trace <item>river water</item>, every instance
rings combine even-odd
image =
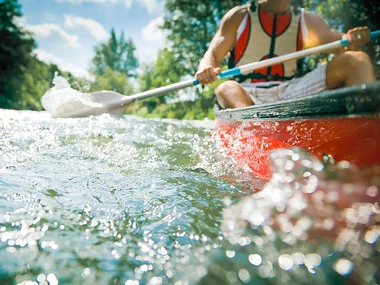
[[[376,284],[378,279],[380,219],[379,196],[379,166],[360,170],[346,163],[327,167],[301,150],[284,150],[274,153],[272,158],[278,173],[267,183],[254,177],[248,167],[237,165],[229,159],[213,134],[214,123],[210,121],[186,121],[145,119],[132,116],[114,117],[108,115],[76,119],[54,119],[46,112],[0,110],[0,284],[177,284],[311,284],[341,284],[345,282]],[[287,173],[282,170],[293,161]],[[300,158],[310,163],[297,164]]]

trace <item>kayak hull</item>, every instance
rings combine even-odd
[[[264,178],[270,178],[272,173],[270,167],[269,155],[272,150],[280,148],[290,148],[297,147],[305,149],[315,156],[322,160],[331,162],[346,161],[359,166],[380,164],[380,104],[379,99],[380,83],[367,85],[353,88],[347,88],[337,92],[330,92],[301,99],[285,101],[272,104],[239,109],[220,110],[216,112],[216,136],[231,157],[241,164],[246,164],[257,175]],[[320,106],[326,106],[327,110]]]

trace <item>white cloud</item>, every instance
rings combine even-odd
[[[128,9],[131,8],[132,4],[133,4],[133,0],[124,0],[125,7]]]
[[[165,45],[165,33],[159,27],[163,24],[164,20],[161,16],[157,18],[152,20],[142,29],[143,44],[142,42],[136,52],[137,57],[138,57],[140,62],[151,63],[155,61],[157,57],[157,53],[159,49],[162,49]]]
[[[154,43],[157,45],[162,46],[164,45],[165,37],[163,30],[160,29],[160,27],[164,22],[164,21],[163,17],[158,17],[158,18],[151,20],[142,30],[142,34],[145,41],[149,43]]]
[[[58,65],[62,65],[63,64],[63,60],[60,58],[54,55],[53,54],[40,49],[35,49],[33,52],[39,60],[40,60],[46,63],[53,63]]]
[[[37,36],[45,38],[49,37],[54,34],[56,34],[61,37],[64,42],[70,47],[73,48],[79,48],[83,45],[78,41],[79,37],[75,34],[71,34],[67,32],[56,24],[46,23],[42,23],[44,24],[34,25],[26,25],[25,28],[33,33]]]
[[[58,2],[66,2],[74,4],[86,3],[103,4],[112,4],[117,3],[124,2],[126,8],[131,8],[134,3],[137,3],[146,7],[147,11],[151,14],[158,10],[158,6],[159,8],[158,1],[159,0],[137,0],[139,1],[133,0],[55,0]]]
[[[58,2],[67,2],[75,4],[84,3],[98,3],[102,4],[111,3],[116,3],[120,1],[121,0],[55,0]]]
[[[81,27],[87,30],[96,40],[100,41],[104,41],[108,39],[109,35],[101,24],[96,21],[89,18],[85,18],[79,17],[72,15],[65,15],[65,19],[64,26],[67,28],[72,28]]]
[[[55,64],[60,67],[63,71],[67,71],[72,73],[74,76],[89,79],[87,80],[92,80],[93,78],[92,77],[86,69],[80,68],[72,64],[66,62],[62,59],[58,57],[53,54],[41,49],[37,49],[33,51],[33,52],[39,60],[40,60],[46,63],[50,63]]]
[[[147,8],[148,13],[152,14],[153,12],[157,10],[158,6],[158,4],[157,0],[142,0],[142,4]]]

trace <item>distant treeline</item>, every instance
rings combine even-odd
[[[67,78],[74,88],[87,92],[106,89],[115,91],[128,95],[178,82],[186,75],[193,75],[201,58],[218,27],[220,20],[226,12],[234,6],[243,4],[247,1],[225,0],[202,1],[195,5],[193,0],[166,0],[165,5],[165,20],[162,28],[167,31],[168,47],[160,50],[156,62],[140,66],[135,53],[136,49],[132,39],[125,39],[123,32],[118,36],[112,28],[108,41],[93,48],[95,52],[89,72],[95,80],[91,81],[76,78],[68,72],[63,72],[58,66],[40,61],[33,53],[36,43],[32,35],[17,24],[16,18],[22,16],[21,7],[17,0],[0,0],[0,108],[43,110],[39,100],[46,90],[52,87],[52,81],[55,71]],[[331,27],[343,31],[358,26],[368,26],[373,30],[380,30],[380,8],[376,0],[359,1],[355,0],[296,0],[295,4],[318,13],[324,17]],[[186,119],[202,119],[206,117],[212,118],[214,90],[218,82],[204,88],[194,88],[192,99],[183,101],[173,100],[178,94],[171,94],[134,103],[125,112],[148,117],[162,117]],[[327,55],[317,55],[299,61],[301,73],[308,72],[327,59]],[[378,41],[369,45],[364,49],[371,57],[375,65],[376,75],[380,79],[380,46]],[[134,90],[132,81],[138,80],[139,90]],[[139,66],[142,73],[135,73]]]

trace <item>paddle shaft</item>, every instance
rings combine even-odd
[[[301,58],[310,55],[348,46],[350,43],[348,39],[344,39],[323,45],[299,51],[265,60],[247,64],[221,72],[218,76],[218,78],[227,78],[247,74],[255,70],[284,62]],[[129,96],[115,102],[111,102],[107,106],[108,109],[118,107],[140,100],[155,96],[159,96],[170,92],[175,91],[189,87],[198,85],[200,81],[191,79],[155,89]],[[370,34],[372,40],[375,39],[380,38],[380,29],[379,31],[375,31]]]

